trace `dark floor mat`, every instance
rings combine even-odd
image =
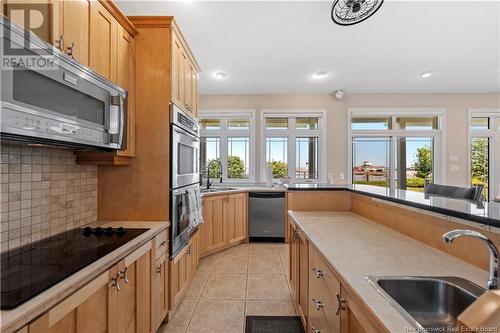
[[[245,333],[305,333],[300,317],[296,316],[247,316],[246,319]]]

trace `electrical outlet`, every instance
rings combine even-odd
[[[344,173],[340,173],[340,179],[343,180],[345,179],[345,174]]]

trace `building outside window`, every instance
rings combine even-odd
[[[422,192],[424,188],[425,181],[439,182],[441,177],[441,141],[444,110],[398,110],[350,109],[348,114],[349,120],[349,167],[352,171],[349,178],[350,183],[371,185],[389,188],[396,188]]]
[[[261,162],[261,179],[265,181],[265,166],[271,166],[274,179],[286,179],[293,181],[318,182],[325,179],[326,167],[326,154],[323,125],[325,121],[325,111],[271,110],[262,110],[261,117],[261,133],[262,143]]]
[[[220,165],[212,161],[220,161],[222,164],[222,179],[226,182],[255,182],[255,110],[224,110],[220,111],[206,110],[202,110],[199,116],[200,128],[200,162],[202,177],[206,179],[208,168],[212,179],[221,177]]]
[[[500,110],[469,110],[469,174],[470,184],[474,186],[480,185],[484,185],[483,200],[491,200],[500,194]]]

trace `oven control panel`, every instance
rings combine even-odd
[[[179,124],[193,132],[198,132],[198,126],[197,122],[190,118],[179,112],[178,114],[177,112],[177,120]]]

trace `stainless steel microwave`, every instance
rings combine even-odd
[[[84,148],[111,150],[121,149],[125,146],[127,92],[118,86],[75,61],[70,57],[38,38],[32,33],[24,30],[4,17],[0,17],[1,36],[0,53],[2,59],[1,78],[1,138],[10,140],[70,147],[77,149]]]

